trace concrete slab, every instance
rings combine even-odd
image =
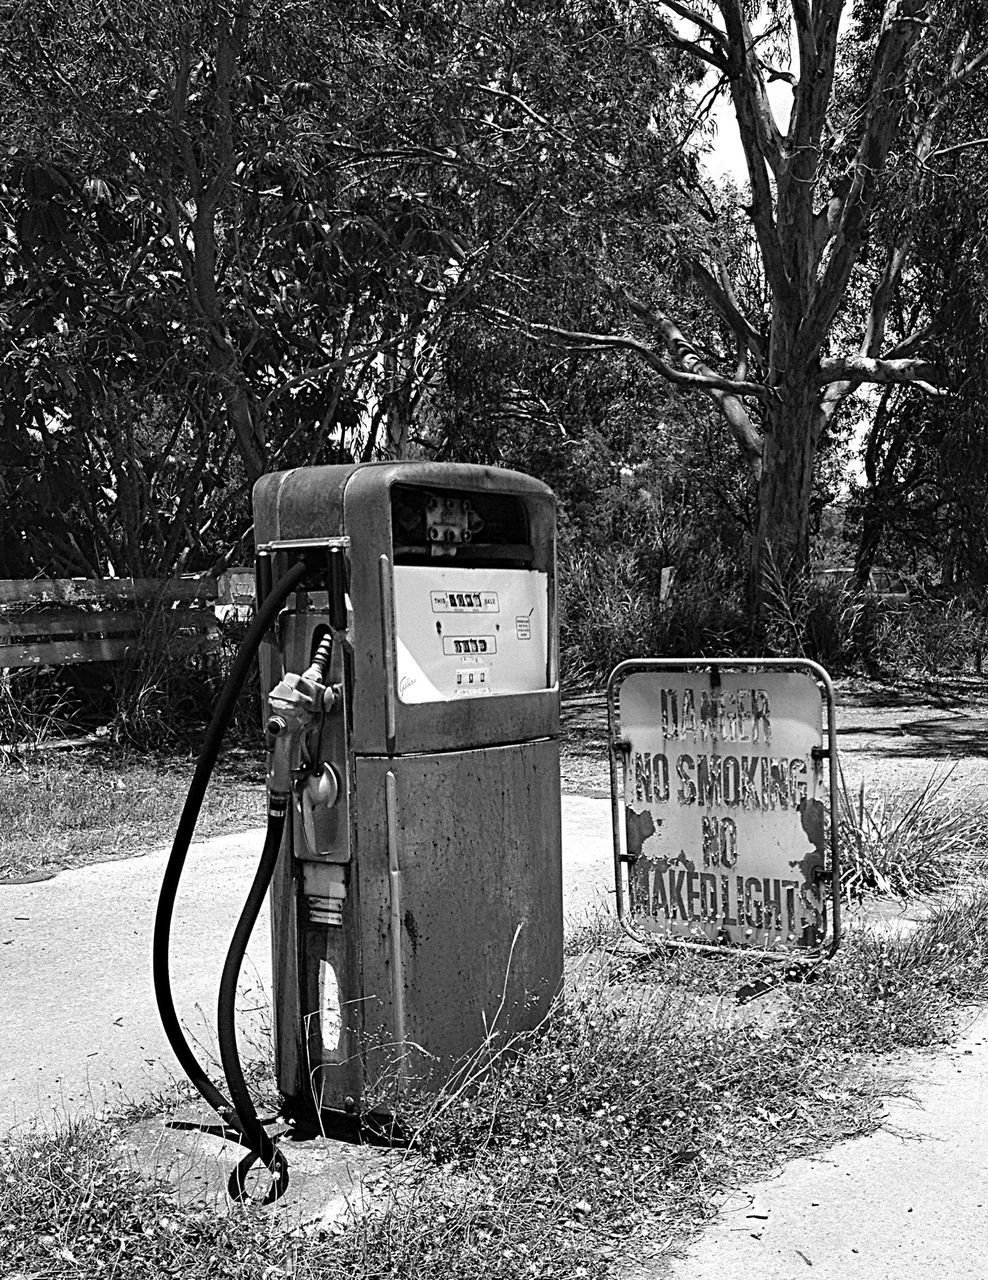
[[[47,1123],[81,1114],[98,1114],[170,1089],[181,1074],[159,1025],[151,981],[150,954],[154,912],[167,849],[148,855],[65,872],[40,884],[0,885],[0,1129],[38,1121]],[[199,842],[190,852],[175,915],[172,968],[176,1005],[205,1062],[218,1063],[214,1031],[217,988],[225,952],[261,850],[262,830]],[[576,924],[610,899],[612,871],[609,806],[607,801],[566,796],[563,807],[564,912]],[[243,1057],[269,1058],[270,939],[266,913],[262,913],[249,949],[242,987],[240,1033]]]
[[[151,981],[151,938],[159,885],[168,853],[160,851],[145,856],[68,871],[42,884],[0,886],[0,1127],[102,1112],[170,1087],[181,1074],[159,1025]],[[189,1032],[207,1061],[218,1062],[213,1031],[217,986],[223,958],[259,854],[261,833],[252,832],[200,842],[191,852],[176,914],[172,966],[176,1002]],[[266,916],[259,921],[244,969],[242,1042],[246,1055],[265,1046],[270,980],[269,936]]]
[[[988,1145],[984,1100],[988,1093],[988,1013],[980,1013],[950,1052],[934,1057],[912,1056],[907,1062],[910,1097],[888,1098],[885,1127],[875,1134],[838,1145],[822,1155],[792,1162],[770,1181],[750,1184],[735,1196],[684,1257],[661,1274],[667,1280],[791,1280],[805,1275],[817,1280],[917,1280],[949,1275],[954,1280],[982,1280],[988,1272],[988,1186],[985,1179]]]
[[[569,927],[581,925],[602,912],[611,915],[615,915],[615,898],[610,800],[570,795],[564,795],[562,805],[563,881],[564,919]]]
[[[286,1131],[281,1143],[289,1165],[288,1186],[272,1210],[286,1224],[306,1223],[323,1229],[344,1221],[366,1207],[405,1171],[411,1176],[415,1159],[409,1151],[334,1141],[318,1135],[299,1136]],[[232,1172],[245,1156],[244,1148],[224,1136],[215,1114],[204,1104],[193,1105],[125,1127],[116,1143],[121,1159],[144,1175],[169,1185],[179,1203],[197,1203],[224,1213],[230,1206],[228,1187]],[[246,1177],[251,1194],[261,1200],[268,1186],[266,1171],[257,1166]],[[278,1125],[268,1128],[273,1136],[279,1136]]]

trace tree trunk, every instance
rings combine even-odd
[[[239,370],[234,367],[227,367],[225,396],[227,417],[237,442],[238,450],[251,486],[264,474],[266,467],[266,452],[263,428],[258,424]]]
[[[766,574],[785,583],[806,570],[809,559],[809,505],[818,435],[819,404],[815,389],[810,379],[799,379],[799,385],[784,384],[779,387],[779,397],[768,406],[765,423],[762,468],[758,491],[758,519],[752,543],[751,576],[752,597],[756,605],[761,599]]]
[[[884,504],[881,494],[873,491],[868,494],[862,518],[862,524],[855,561],[853,582],[857,588],[862,589],[867,585],[870,572],[874,565],[879,546],[887,524],[884,512]]]

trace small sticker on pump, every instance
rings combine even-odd
[[[530,640],[532,636],[531,620],[531,616],[519,616],[515,618],[516,636],[518,640]]]

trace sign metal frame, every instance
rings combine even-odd
[[[627,771],[630,766],[631,742],[622,734],[619,697],[621,686],[629,676],[644,673],[703,676],[718,687],[723,674],[791,673],[809,676],[819,691],[826,714],[822,729],[826,741],[812,749],[813,761],[828,762],[828,787],[829,865],[820,869],[817,876],[821,886],[829,879],[831,887],[829,898],[829,931],[813,946],[774,948],[744,946],[749,954],[780,960],[813,961],[834,956],[841,938],[840,885],[840,852],[835,810],[838,782],[836,739],[836,704],[832,681],[824,667],[808,659],[742,657],[729,659],[632,659],[618,664],[610,674],[606,688],[617,921],[634,941],[652,948],[678,947],[720,953],[726,948],[723,942],[646,931],[636,927],[629,907],[630,889],[629,874],[637,858],[629,855],[627,843]],[[829,897],[821,891],[824,913]]]

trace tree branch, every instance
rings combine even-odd
[[[777,179],[781,165],[781,135],[771,110],[755,50],[755,41],[739,0],[717,0],[724,18],[730,49],[728,77],[740,137],[745,156],[752,196],[750,217],[760,248],[768,282],[776,298],[787,305],[793,291],[783,254],[775,216],[775,197],[768,173],[769,167]]]
[[[488,85],[484,85],[474,81],[465,81],[466,87],[505,100],[509,101],[515,105],[534,122],[557,137],[568,145],[573,145],[573,140],[565,135],[557,126],[536,111],[532,107],[516,94]]]
[[[265,417],[276,399],[298,386],[308,382],[316,382],[326,375],[363,362],[393,348],[411,336],[427,331],[431,326],[428,320],[412,328],[407,329],[390,339],[378,342],[372,342],[361,348],[341,357],[326,361],[304,370],[282,382],[271,391],[260,404],[259,412],[261,417]],[[433,323],[437,318],[435,314],[430,318]]]
[[[898,383],[915,385],[928,392],[942,395],[943,389],[938,386],[939,374],[935,366],[923,359],[883,359],[854,355],[821,360],[818,381],[821,386],[844,381],[857,385],[863,383],[885,384]]]
[[[988,49],[984,49],[965,65],[961,67],[955,66],[944,87],[944,94],[950,93],[956,88],[962,85],[988,63]]]
[[[661,4],[688,22],[699,28],[710,40],[726,51],[726,35],[703,14],[678,0],[660,0]]]
[[[910,231],[902,243],[891,250],[872,298],[864,337],[860,349],[860,356],[876,357],[883,346],[889,309],[895,289],[900,279],[907,259],[912,236]]]
[[[725,265],[717,262],[717,278],[701,263],[695,260],[690,266],[701,291],[736,336],[740,344],[751,351],[759,361],[764,361],[765,355],[761,335],[742,312]]]
[[[728,71],[728,63],[727,58],[709,50],[697,42],[689,40],[678,35],[668,27],[666,33],[668,40],[677,48],[687,53],[726,75]]]
[[[936,158],[961,151],[971,149],[988,144],[988,137],[981,137],[965,142],[955,144],[933,150],[924,158],[923,163],[927,163]]]
[[[502,311],[491,311],[497,318],[530,332],[554,338],[564,343],[572,350],[625,350],[634,353],[670,383],[705,394],[715,401],[757,479],[761,474],[763,441],[741,399],[745,394],[763,399],[771,393],[763,384],[722,378],[705,365],[696,351],[672,320],[626,294],[626,300],[631,310],[661,335],[678,360],[686,366],[685,370],[676,369],[649,348],[629,335],[602,334],[568,330],[555,326],[529,321]]]
[[[805,322],[802,337],[808,350],[822,343],[843,298],[851,272],[858,259],[877,190],[878,176],[883,170],[895,130],[895,118],[900,107],[905,83],[907,56],[922,33],[921,20],[925,13],[927,0],[900,0],[883,29],[876,49],[868,90],[870,109],[851,167],[852,177],[833,239],[833,247]]]
[[[724,19],[730,55],[728,72],[740,131],[752,179],[752,188],[755,193],[755,171],[768,163],[777,177],[782,157],[782,135],[776,123],[765,85],[756,51],[757,43],[740,0],[717,0]]]
[[[892,348],[885,352],[884,359],[888,360],[912,357],[936,332],[936,325],[932,323],[910,333]]]
[[[720,376],[708,369],[695,356],[695,362],[703,368],[703,372],[693,372],[676,369],[643,343],[627,334],[610,334],[570,330],[557,326],[528,320],[499,309],[490,308],[489,314],[528,333],[557,338],[572,350],[626,350],[634,353],[670,383],[689,389],[706,392],[719,391],[739,396],[749,395],[764,399],[768,391],[762,383],[742,382]]]

